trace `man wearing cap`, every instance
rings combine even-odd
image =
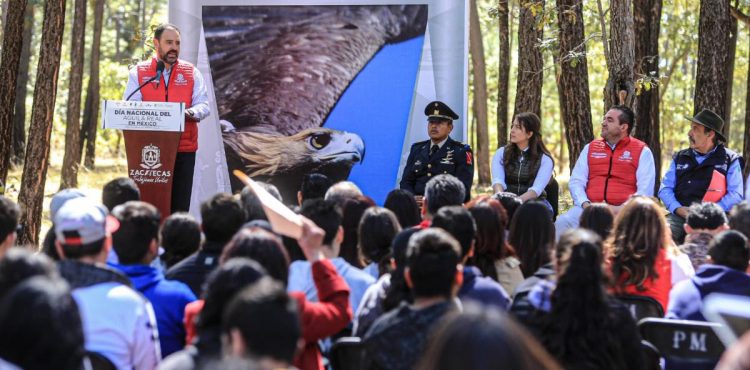
[[[153,309],[148,300],[131,288],[131,284],[127,277],[104,265],[111,247],[111,233],[117,230],[119,225],[116,219],[110,216],[103,205],[97,204],[85,197],[68,200],[56,213],[54,220],[56,238],[55,246],[61,259],[58,265],[61,276],[70,284],[73,297],[78,305],[83,325],[86,350],[103,355],[118,369],[155,369],[160,358],[159,340]]]
[[[428,130],[429,140],[418,142],[412,145],[401,179],[400,188],[411,192],[417,197],[417,202],[421,205],[426,183],[433,176],[440,174],[449,174],[455,176],[464,184],[466,191],[464,201],[468,201],[473,180],[473,154],[470,146],[451,139],[449,135],[453,128],[453,121],[459,118],[457,114],[443,102],[433,101],[426,106],[425,114],[428,118]]]
[[[726,139],[721,132],[724,124],[724,120],[711,110],[705,109],[693,117],[685,117],[692,122],[688,133],[690,148],[679,151],[673,157],[673,161],[663,179],[658,195],[670,213],[667,217],[672,233],[672,237],[677,244],[681,244],[685,236],[684,224],[690,204],[704,202],[715,202],[726,212],[743,199],[742,157],[724,146]]]

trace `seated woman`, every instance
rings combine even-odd
[[[551,205],[547,202],[544,190],[551,178],[554,164],[550,153],[544,145],[541,134],[541,122],[539,117],[533,113],[528,112],[517,114],[510,129],[510,143],[504,147],[498,149],[493,157],[491,164],[493,188],[494,192],[506,191],[519,195],[523,202],[536,199],[543,200],[551,210]]]
[[[612,233],[606,249],[611,267],[613,282],[613,292],[617,295],[638,295],[652,298],[661,304],[665,313],[667,309],[670,289],[673,285],[694,275],[693,267],[687,255],[681,254],[673,244],[663,210],[650,198],[643,196],[636,196],[629,200],[617,215]]]
[[[634,320],[626,307],[605,292],[601,238],[589,230],[574,229],[563,234],[554,252],[553,261],[558,278],[556,282],[543,281],[530,292],[528,299],[535,310],[529,320],[524,321],[536,333],[546,349],[567,369],[603,369],[624,370],[645,368],[640,348],[640,337]]]

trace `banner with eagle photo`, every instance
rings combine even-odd
[[[455,108],[461,119],[454,123],[453,139],[462,140],[466,138],[467,74],[468,53],[467,6],[465,0],[401,1],[344,1],[170,0],[170,21],[181,29],[182,58],[195,63],[206,79],[212,110],[212,115],[199,124],[199,145],[190,213],[197,213],[199,203],[217,191],[238,191],[243,185],[229,173],[237,168],[256,180],[272,183],[279,189],[285,203],[294,204],[303,176],[313,172],[323,173],[335,181],[348,180],[355,182],[365,193],[381,204],[389,191],[396,187],[411,144],[428,138],[423,108],[429,101],[440,99]]]

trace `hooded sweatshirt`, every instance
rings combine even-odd
[[[195,301],[196,297],[188,286],[182,282],[167,280],[161,272],[153,267],[145,265],[112,265],[127,275],[132,282],[136,290],[142,293],[152,303],[156,318],[161,347],[161,353],[165,357],[185,347],[185,330],[183,321],[185,306],[189,303]]]
[[[704,264],[699,267],[695,275],[689,280],[683,281],[674,286],[670,293],[670,299],[666,317],[674,319],[707,321],[701,313],[704,298],[711,293],[723,293],[750,297],[750,275],[726,266],[709,264]]]

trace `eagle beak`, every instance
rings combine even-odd
[[[332,139],[331,143],[322,151],[326,154],[320,153],[319,156],[319,160],[330,161],[348,161],[352,163],[360,163],[363,161],[365,153],[365,145],[362,139],[357,134],[346,132],[335,132],[331,133]]]

